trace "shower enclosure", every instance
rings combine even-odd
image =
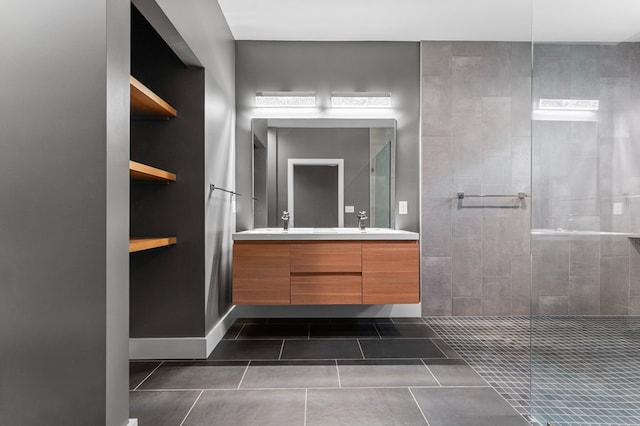
[[[585,34],[583,25],[581,35],[555,40],[548,36],[549,24],[553,17],[535,9],[542,3],[534,0],[533,7],[531,167],[532,171],[531,270],[531,418],[537,424],[550,425],[640,424],[640,260],[640,45],[631,34],[623,39]],[[577,22],[565,22],[564,34],[577,34]],[[639,11],[634,7],[630,10],[619,10],[619,17]],[[616,28],[617,23],[604,21],[600,24]]]

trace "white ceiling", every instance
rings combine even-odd
[[[232,32],[237,40],[364,41],[474,40],[511,41],[556,41],[615,42],[640,40],[640,0],[218,0]]]

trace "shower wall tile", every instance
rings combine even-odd
[[[422,71],[424,76],[444,76],[448,77],[451,75],[452,57],[452,43],[444,41],[440,42],[436,41],[424,45],[422,55]]]
[[[483,314],[482,309],[482,298],[476,298],[454,297],[452,300],[452,315],[457,316],[480,316]]]
[[[451,254],[451,209],[453,202],[451,198],[441,199],[431,199],[423,198],[422,205],[422,256],[426,257],[431,256],[436,256],[449,257]]]
[[[538,315],[568,315],[569,311],[569,298],[566,296],[540,296],[538,304]]]
[[[423,120],[422,133],[423,136],[450,136],[452,128],[451,123],[451,76],[424,76],[422,80],[422,88],[423,98],[422,109],[422,122]]]
[[[452,264],[456,266],[452,270],[452,297],[480,298],[482,295],[482,264],[481,260],[482,254],[482,239],[478,236],[469,238],[461,237],[452,237]]]
[[[587,237],[583,239],[573,239],[570,243],[570,274],[572,277],[599,276],[600,270],[600,240],[596,237]]]
[[[422,176],[422,185],[423,197],[430,198],[447,198],[451,196],[453,185],[452,174],[451,141],[451,137],[423,137],[422,158],[422,163],[425,167]]]
[[[423,275],[422,280],[423,284],[422,299],[422,308],[424,316],[439,316],[452,314],[451,258],[447,257],[427,257],[422,259],[422,269]]]
[[[484,277],[482,281],[482,289],[483,293],[482,304],[482,314],[489,316],[509,315],[511,311],[510,303],[504,303],[511,300],[511,283],[509,277]]]
[[[632,45],[628,43],[621,43],[614,45],[600,45],[600,68],[601,76],[606,77],[623,77],[629,75],[631,68],[631,59]]]
[[[630,282],[630,297],[640,297],[640,239],[635,238],[630,240],[629,258],[630,264],[629,280]]]
[[[569,315],[598,315],[600,312],[600,276],[589,276],[578,277],[572,276],[570,282]]]
[[[578,99],[598,99],[599,93],[600,65],[600,47],[597,45],[575,45],[570,48],[571,70],[571,96]]]
[[[605,315],[627,315],[628,313],[630,287],[629,280],[629,257],[610,257],[601,259],[600,286],[600,314]]]
[[[506,198],[484,199],[474,198],[456,199],[456,192],[508,194],[531,190],[531,127],[530,116],[531,94],[531,45],[526,43],[482,42],[422,42],[424,96],[431,96],[436,99],[423,99],[423,156],[421,165],[423,173],[422,218],[423,261],[429,260],[429,268],[434,269],[437,261],[448,262],[449,274],[446,278],[423,269],[423,309],[435,315],[472,315],[527,314],[530,304],[530,267],[520,267],[515,276],[510,268],[526,263],[530,252],[530,199],[523,201]],[[450,137],[450,158],[446,154],[445,141],[434,137]],[[452,177],[446,196],[443,189]]]

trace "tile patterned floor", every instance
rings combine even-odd
[[[502,396],[519,412],[545,425],[549,422],[555,426],[592,425],[640,425],[640,317],[536,317],[531,325],[528,317],[489,318],[471,317],[427,317],[424,321],[472,366]],[[529,371],[529,352],[530,336],[533,352]],[[529,400],[530,376],[533,384],[531,404]]]
[[[140,426],[183,425],[412,425],[524,425],[529,424],[439,336],[438,332],[419,318],[375,319],[301,319],[238,320],[207,360],[153,362],[149,361],[130,362],[131,417],[139,419]]]

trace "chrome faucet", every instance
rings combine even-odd
[[[368,219],[367,214],[366,216],[366,211],[359,211],[358,216],[357,214],[358,220],[358,226],[360,231],[365,231],[365,223],[364,221]]]
[[[290,213],[287,211],[283,211],[281,219],[283,220],[283,231],[288,231],[289,225]]]

